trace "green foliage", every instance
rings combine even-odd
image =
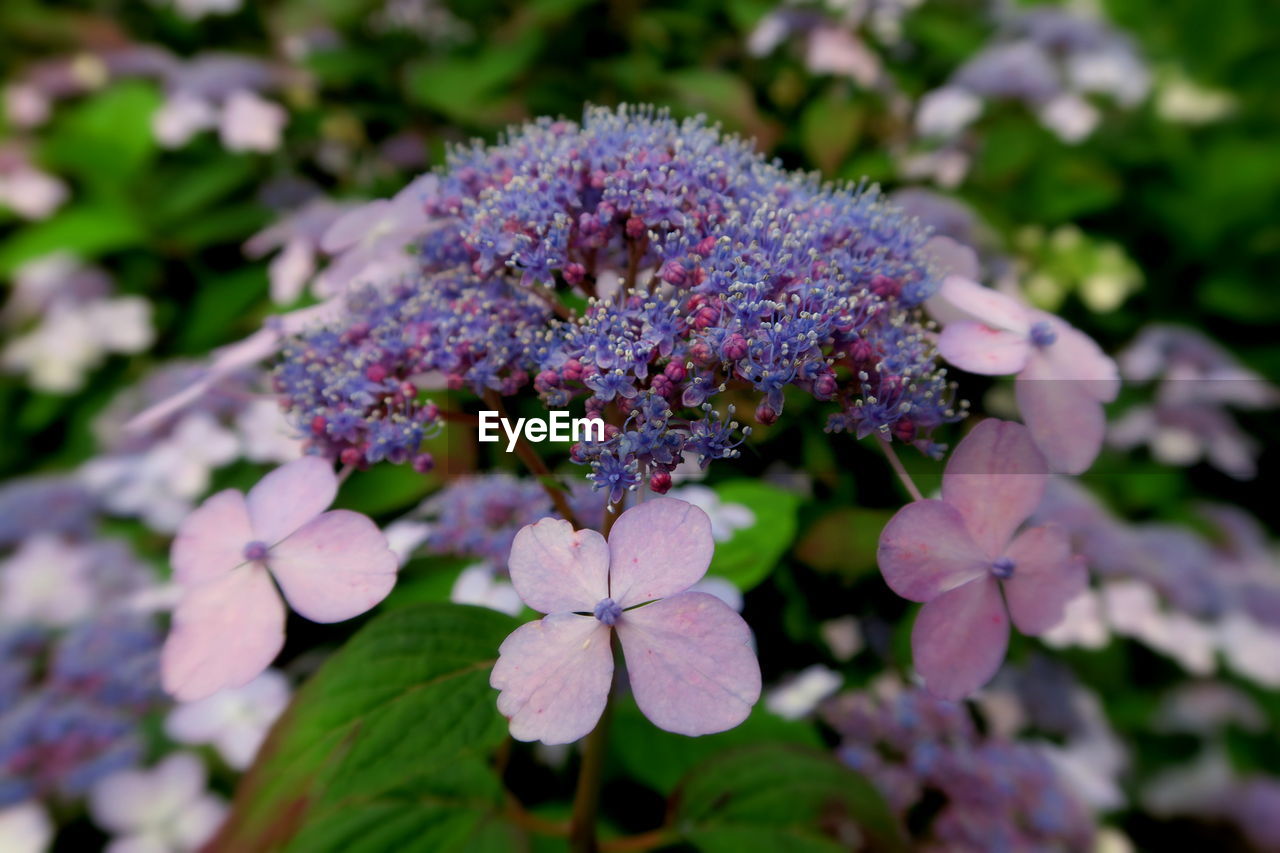
[[[716,492],[724,503],[745,505],[755,515],[755,523],[750,527],[736,530],[728,541],[717,543],[709,574],[726,578],[745,591],[757,585],[772,571],[795,537],[799,499],[796,495],[759,481],[736,480],[726,482],[716,487]]]
[[[396,609],[377,618],[346,643],[299,692],[241,786],[222,838],[231,850],[272,844],[293,850],[376,851],[391,849],[425,851],[511,849],[515,831],[499,819],[503,804],[502,784],[490,765],[489,754],[505,738],[506,723],[496,710],[487,678],[501,641],[517,624],[509,617],[484,609],[444,604],[425,604]]]
[[[704,853],[743,853],[747,851],[811,853],[846,851],[866,842],[878,850],[906,850],[901,832],[879,794],[866,780],[844,767],[827,754],[797,746],[758,744],[722,753],[697,766],[681,783],[675,794],[674,830]]]

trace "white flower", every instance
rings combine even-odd
[[[150,345],[154,335],[150,320],[151,305],[141,297],[129,296],[81,302],[60,301],[51,306],[40,324],[28,333],[11,341],[0,356],[0,361],[8,370],[26,372],[33,387],[53,393],[68,393],[78,390],[84,382],[85,374],[98,365],[107,354],[139,352]]]
[[[1091,134],[1099,122],[1101,117],[1097,109],[1081,96],[1073,93],[1063,93],[1053,98],[1038,111],[1041,122],[1064,142],[1074,144],[1081,142]]]
[[[225,101],[219,124],[220,137],[224,147],[231,151],[249,151],[267,153],[277,150],[282,142],[283,130],[288,120],[288,114],[280,105],[264,99],[251,91],[242,89],[231,93]]]
[[[290,698],[290,689],[287,679],[277,670],[269,669],[243,687],[226,688],[206,698],[192,702],[180,704],[171,711],[165,722],[166,733],[177,742],[193,745],[212,744],[230,767],[241,771],[251,764],[269,730],[287,706]]]
[[[8,853],[43,853],[48,850],[54,835],[54,827],[43,807],[37,801],[28,801],[0,808],[0,849]]]
[[[846,616],[824,622],[820,626],[820,632],[835,658],[840,661],[848,661],[858,654],[864,646],[861,629],[857,619],[852,616]]]
[[[0,564],[0,627],[32,624],[53,627],[64,627],[77,623],[92,613],[95,606],[95,590],[91,579],[92,556],[86,549],[66,543],[50,534],[37,534],[24,541],[21,547],[7,560]]]
[[[1110,632],[1102,611],[1102,601],[1092,589],[1087,588],[1065,605],[1062,621],[1040,636],[1047,645],[1055,648],[1076,647],[1099,649],[1107,645],[1110,639]]]
[[[235,425],[242,443],[244,456],[251,461],[261,463],[284,463],[299,458],[303,451],[303,441],[297,435],[277,403],[272,399],[257,399],[249,403],[236,415]]]
[[[383,531],[390,548],[396,555],[401,566],[408,562],[414,551],[428,539],[432,530],[432,525],[426,522],[409,519],[400,519],[388,525]]]
[[[197,20],[208,15],[224,15],[231,14],[239,10],[242,4],[242,0],[173,0],[174,9],[182,16],[190,20]]]
[[[1115,633],[1134,637],[1153,649],[1177,661],[1189,672],[1196,675],[1210,675],[1216,668],[1215,653],[1218,639],[1213,629],[1184,613],[1176,611],[1165,611],[1161,609],[1154,589],[1147,583],[1135,579],[1105,583],[1101,590],[1101,598],[1108,622]]]
[[[1150,89],[1151,79],[1146,68],[1129,50],[1103,49],[1074,53],[1066,59],[1067,76],[1074,88],[1082,92],[1103,94],[1112,97],[1122,106],[1133,107],[1142,100]]]
[[[824,25],[812,30],[807,43],[806,64],[809,70],[816,74],[838,74],[848,76],[862,86],[869,87],[874,84],[880,72],[880,59],[843,27]]]
[[[1218,640],[1226,661],[1236,672],[1261,685],[1270,688],[1280,688],[1280,633],[1255,621],[1244,613],[1232,612],[1222,619],[1218,626]]]
[[[150,770],[127,770],[112,774],[95,785],[89,795],[89,810],[94,822],[115,836],[106,853],[160,853],[194,851],[207,841],[217,829],[226,812],[225,801],[207,791],[205,768],[194,754],[182,752],[171,755]]]
[[[925,138],[950,138],[956,136],[981,115],[983,108],[983,100],[965,89],[952,86],[938,89],[927,93],[921,98],[917,107],[915,122],[917,133]]]
[[[47,121],[51,113],[51,103],[49,98],[38,86],[22,83],[14,83],[5,87],[4,94],[6,116],[13,126],[26,129],[37,127]]]
[[[523,603],[510,582],[495,578],[494,569],[487,563],[478,563],[464,569],[457,578],[451,591],[450,600],[455,603],[475,605],[514,615],[519,614],[523,609]]]
[[[29,165],[25,164],[6,173],[0,173],[0,206],[10,207],[16,215],[28,220],[42,220],[47,218],[69,198],[69,190],[64,182]]]
[[[768,691],[765,696],[765,706],[773,713],[786,719],[799,719],[811,713],[822,701],[835,693],[843,683],[843,678],[837,673],[818,663],[807,668],[780,685]]]
[[[724,503],[715,491],[707,487],[699,485],[687,485],[669,492],[668,497],[675,498],[694,505],[703,510],[711,520],[712,536],[718,543],[731,539],[737,530],[752,527],[756,521],[755,514],[745,505],[733,503]]]
[[[218,112],[215,106],[203,98],[186,92],[179,91],[168,98],[153,115],[151,120],[152,130],[158,144],[165,148],[178,148],[184,146],[198,133],[216,127],[218,120]]]

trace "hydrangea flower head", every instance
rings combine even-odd
[[[324,511],[336,496],[338,481],[329,464],[315,457],[305,457],[268,473],[247,495],[231,489],[213,495],[181,524],[170,554],[175,577],[184,590],[161,658],[164,688],[184,702],[206,697],[224,687],[244,685],[265,670],[283,645],[286,610],[273,580],[296,613],[317,622],[339,622],[369,610],[387,595],[395,583],[398,562],[382,534],[367,517],[347,510]]]
[[[944,325],[937,342],[939,352],[948,362],[972,373],[991,375],[1017,374],[1016,391],[1020,411],[1036,445],[1057,473],[1080,474],[1090,466],[1101,448],[1105,431],[1103,404],[1114,400],[1119,390],[1119,375],[1115,362],[1103,353],[1094,341],[1056,316],[1027,307],[1013,298],[962,277],[947,276],[929,308]]]
[[[617,630],[638,707],[653,723],[666,730],[693,736],[728,730],[742,722],[760,696],[761,678],[747,626],[738,614],[713,595],[688,590],[705,574],[714,548],[707,514],[689,504],[669,498],[656,498],[625,511],[617,520],[608,539],[591,530],[574,531],[567,521],[548,518],[521,529],[511,547],[511,578],[524,603],[548,616],[520,627],[503,642],[490,682],[499,691],[498,708],[508,718],[513,738],[555,744],[575,741],[593,730],[605,706],[611,686],[614,665],[610,632]]]
[[[1007,648],[1010,618],[1023,634],[1039,634],[1057,625],[1066,604],[1088,583],[1084,560],[1072,555],[1067,533],[1054,526],[1036,527],[1014,534],[1041,501],[1048,477],[1046,464],[1023,425],[989,419],[976,426],[954,451],[944,473],[941,500],[919,500],[901,509],[886,526],[879,541],[878,562],[888,585],[902,597],[925,603],[914,626],[912,640],[915,664],[930,691],[941,698],[960,699],[986,683],[1000,666]]]

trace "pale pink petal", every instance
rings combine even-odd
[[[397,581],[398,561],[378,527],[366,516],[347,510],[335,510],[323,513],[271,548],[267,560],[268,566],[293,610],[310,620],[323,623],[342,621],[367,611],[385,598]]]
[[[597,532],[587,529],[575,531],[570,523],[561,519],[546,518],[523,528],[514,537],[508,564],[512,582],[521,598],[530,608],[545,613],[592,611],[596,604],[608,596],[609,550],[604,538]]]
[[[917,617],[912,634],[912,644],[915,668],[924,679],[926,688],[937,697],[950,700],[962,699],[989,681],[1000,667],[1008,646],[1009,622],[996,580],[989,575],[952,590],[925,604]]]
[[[1014,298],[959,275],[948,275],[943,281],[938,291],[930,299],[930,303],[941,302],[939,321],[950,323],[963,318],[993,328],[1017,333],[1026,337],[1031,325],[1029,310]]]
[[[624,612],[616,626],[623,649],[633,693],[640,709],[654,724],[666,730],[691,736],[720,732],[737,726],[749,715],[761,692],[761,674],[751,643],[751,632],[742,618],[720,599],[706,593],[685,592]]]
[[[212,580],[246,561],[242,550],[253,537],[244,495],[236,490],[230,489],[214,494],[182,521],[171,547],[170,560],[175,579],[183,585],[201,584]]]
[[[338,218],[325,232],[322,236],[320,245],[326,253],[335,254],[357,244],[374,230],[381,226],[392,209],[392,204],[389,200],[378,199],[349,211]]]
[[[294,237],[287,242],[278,256],[271,261],[268,269],[272,302],[279,304],[288,304],[297,299],[302,293],[307,282],[315,272],[316,268],[314,252],[311,241],[303,237]]]
[[[1111,402],[1116,398],[1120,385],[1119,371],[1115,360],[1106,354],[1093,339],[1053,315],[1043,312],[1034,312],[1032,318],[1036,322],[1043,322],[1048,324],[1055,336],[1054,343],[1039,349],[1040,358],[1045,362],[1046,373],[1059,380],[1070,380],[1078,384],[1091,396],[1101,402]]]
[[[609,537],[610,564],[609,577],[609,596],[623,608],[684,591],[703,577],[709,566],[714,548],[710,519],[704,511],[686,502],[670,498],[654,498],[625,511],[614,524]]]
[[[541,620],[525,624],[508,636],[499,649],[499,658],[491,673],[490,685],[501,691],[497,703],[498,710],[509,719],[511,737],[522,741],[539,740],[547,744],[570,743],[588,734],[595,726],[605,706],[612,681],[613,663],[610,629],[596,619],[568,613],[555,613]]]
[[[1085,383],[1072,380],[1061,380],[1054,377],[1051,367],[1038,357],[1033,357],[1014,385],[1019,409],[1035,444],[1054,473],[1077,475],[1088,469],[1101,450],[1106,426],[1103,406]]]
[[[1069,538],[1063,529],[1055,526],[1034,527],[1023,532],[1010,544],[1005,556],[1014,563],[1013,575],[1002,583],[1013,624],[1024,634],[1037,635],[1054,628],[1062,619],[1067,604],[1086,588],[1088,577],[1083,558],[1072,556]]]
[[[1032,351],[1031,345],[1025,334],[992,328],[976,322],[966,321],[946,325],[938,335],[937,346],[939,354],[950,364],[972,373],[987,375],[1005,375],[1019,372],[1025,367]]]
[[[943,274],[955,275],[972,280],[979,278],[981,274],[981,265],[977,254],[973,248],[945,235],[934,235],[921,248],[920,253],[938,271]]]
[[[978,424],[956,447],[947,463],[942,484],[942,499],[957,508],[964,517],[973,539],[984,552],[993,559],[1002,553],[1016,529],[1040,504],[1048,480],[1046,463],[1027,429],[1019,424],[988,418]]]
[[[238,687],[252,680],[268,667],[284,643],[285,608],[266,570],[256,565],[246,565],[220,579],[189,589],[174,611],[172,627],[161,654],[161,677],[165,690],[181,701],[193,701],[211,695],[224,687]]]
[[[314,456],[306,456],[273,470],[261,479],[247,494],[247,505],[255,539],[270,545],[279,542],[319,515],[331,504],[337,493],[338,482],[330,462]]]
[[[989,570],[992,560],[974,541],[959,510],[939,499],[912,502],[899,510],[885,527],[880,536],[877,559],[887,584],[899,595],[914,601],[928,601],[949,590],[966,583]]]

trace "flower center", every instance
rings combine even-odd
[[[610,598],[603,598],[595,607],[593,613],[595,617],[604,624],[608,626],[614,626],[623,612],[621,606],[619,605]]]
[[[991,566],[991,572],[997,579],[1006,580],[1013,576],[1016,565],[1014,561],[1007,557],[1002,556],[993,562]]]
[[[1037,347],[1044,348],[1049,346],[1056,342],[1057,338],[1057,334],[1047,321],[1039,321],[1031,326],[1029,333],[1030,341]]]
[[[256,540],[248,543],[244,548],[243,555],[246,560],[253,561],[261,561],[267,556],[268,550],[267,544],[261,541]]]

